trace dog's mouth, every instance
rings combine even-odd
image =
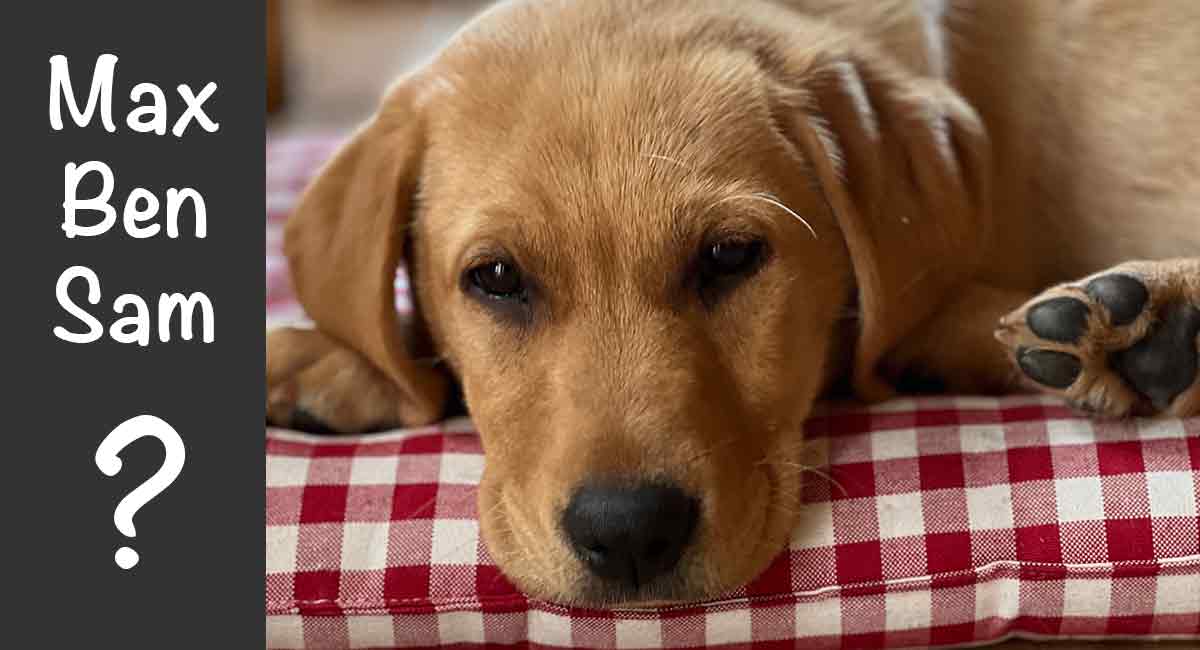
[[[645,608],[667,606],[706,598],[709,595],[698,589],[680,572],[673,573],[653,578],[643,584],[629,585],[605,580],[587,579],[582,589],[570,602],[576,605],[624,609],[631,608]]]
[[[532,596],[576,606],[614,608],[642,608],[671,605],[717,598],[753,580],[786,545],[790,521],[784,521],[794,509],[778,501],[783,497],[778,466],[763,463],[752,468],[745,478],[749,488],[725,502],[739,504],[741,508],[720,507],[673,486],[653,483],[631,487],[600,486],[577,491],[564,510],[557,527],[543,534],[531,529],[532,519],[520,513],[494,513],[508,520],[497,527],[501,534],[484,536],[502,570]],[[496,510],[517,505],[512,499]]]

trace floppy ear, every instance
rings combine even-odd
[[[439,370],[416,360],[402,336],[395,307],[394,280],[411,214],[423,148],[423,126],[413,107],[411,89],[402,85],[390,92],[378,114],[346,143],[307,189],[286,225],[284,246],[298,299],[321,331],[364,356],[399,388],[401,421],[408,426],[426,424],[442,417],[449,389],[448,378]]]
[[[913,77],[874,53],[846,52],[822,61],[808,61],[787,85],[792,88],[787,115],[780,118],[813,167],[847,244],[857,283],[861,331],[856,345],[853,380],[856,391],[864,398],[877,401],[895,393],[879,374],[881,365],[888,352],[935,311],[957,284],[969,279],[987,233],[989,143],[981,119],[963,99],[941,81]]]

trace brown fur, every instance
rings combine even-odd
[[[912,368],[934,373],[953,390],[998,392],[1020,389],[1008,353],[991,338],[995,321],[1044,288],[1132,259],[1183,257],[1199,251],[1200,93],[1200,4],[1185,0],[1144,3],[951,0],[939,21],[923,19],[916,1],[793,0],[549,0],[506,3],[479,18],[426,67],[398,82],[371,123],[358,133],[309,189],[288,226],[287,247],[299,296],[322,333],[279,330],[268,339],[268,414],[282,424],[300,407],[338,431],[427,423],[441,416],[453,376],[460,384],[488,456],[478,505],[488,547],[506,573],[534,595],[570,601],[608,601],[566,546],[557,523],[566,499],[583,481],[667,478],[702,498],[697,536],[672,578],[649,585],[638,600],[690,598],[719,592],[752,578],[782,548],[792,529],[802,475],[801,426],[817,396],[844,376],[864,400],[893,395],[892,380]],[[718,233],[757,235],[769,242],[769,259],[759,272],[713,306],[700,301],[686,279],[697,250]],[[463,290],[463,272],[498,255],[508,256],[538,288],[527,323],[504,320]],[[390,280],[403,254],[415,288],[419,318],[407,330],[393,315]],[[1180,410],[1200,403],[1200,387],[1179,398]],[[1150,283],[1156,295],[1179,285]]]

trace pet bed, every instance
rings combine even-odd
[[[266,627],[270,649],[519,646],[557,648],[693,648],[717,646],[768,648],[895,648],[975,644],[1012,637],[1200,639],[1200,419],[1092,422],[1048,398],[1024,396],[1004,398],[938,397],[899,400],[871,407],[822,403],[808,423],[806,454],[817,470],[806,479],[797,529],[788,547],[753,583],[708,602],[672,607],[615,611],[574,608],[528,598],[517,591],[494,566],[480,538],[474,494],[485,460],[469,420],[373,435],[329,437],[268,428],[266,464]],[[267,325],[301,320],[280,252],[280,229],[302,188],[337,145],[337,138],[320,136],[267,141]],[[398,306],[407,304],[403,273],[397,283]]]

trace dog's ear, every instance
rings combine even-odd
[[[775,114],[816,174],[827,201],[843,233],[854,268],[861,328],[855,352],[853,380],[856,391],[866,399],[881,400],[894,393],[880,373],[888,352],[935,311],[957,285],[969,277],[987,233],[989,142],[981,119],[963,99],[941,81],[913,77],[877,53],[845,52],[822,59],[797,62]]]
[[[424,143],[422,122],[414,106],[412,88],[402,84],[390,91],[379,112],[344,145],[305,192],[286,225],[284,246],[295,290],[304,309],[322,331],[365,357],[399,387],[401,422],[410,426],[431,423],[442,416],[449,389],[448,378],[438,368],[414,359],[408,342],[402,337],[395,307],[394,283],[412,213]]]

